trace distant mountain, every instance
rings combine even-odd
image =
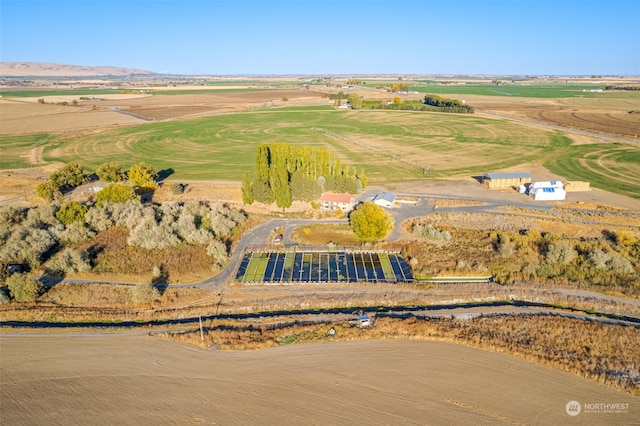
[[[156,73],[150,71],[128,68],[105,66],[81,66],[62,64],[31,62],[0,62],[0,76],[9,77],[79,77],[106,76],[126,76],[134,74],[141,75],[151,75]]]

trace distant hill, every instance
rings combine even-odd
[[[0,76],[9,77],[81,77],[104,76],[126,76],[134,74],[143,75],[151,75],[156,73],[150,71],[128,68],[105,66],[81,66],[62,64],[31,62],[0,62]]]

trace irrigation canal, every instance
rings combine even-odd
[[[640,328],[640,319],[632,317],[601,313],[588,313],[578,309],[562,308],[547,304],[511,300],[507,301],[425,306],[367,307],[337,308],[333,309],[317,309],[231,314],[221,314],[166,320],[142,321],[122,321],[58,322],[37,321],[33,322],[13,321],[0,322],[1,329],[28,329],[57,330],[71,330],[86,331],[86,329],[103,330],[135,330],[148,332],[151,327],[159,329],[180,326],[197,327],[198,323],[219,320],[254,321],[246,327],[260,326],[260,320],[283,317],[283,321],[279,323],[271,321],[265,327],[280,327],[284,324],[294,324],[328,323],[356,318],[359,314],[366,314],[373,317],[408,318],[433,318],[466,320],[484,316],[505,315],[539,315],[568,317],[580,320]]]

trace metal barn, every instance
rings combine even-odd
[[[486,173],[482,178],[482,182],[484,186],[490,189],[506,189],[528,184],[532,182],[532,177],[530,173],[526,172],[515,172],[511,173]]]

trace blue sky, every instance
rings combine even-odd
[[[417,74],[640,75],[640,0],[612,1],[527,1],[523,0],[473,1],[371,1],[359,0],[323,1],[304,0],[274,1],[221,0],[203,1],[188,0],[62,1],[0,0],[0,57],[1,61],[48,62],[78,65],[130,67],[165,73],[223,75],[232,74]]]

